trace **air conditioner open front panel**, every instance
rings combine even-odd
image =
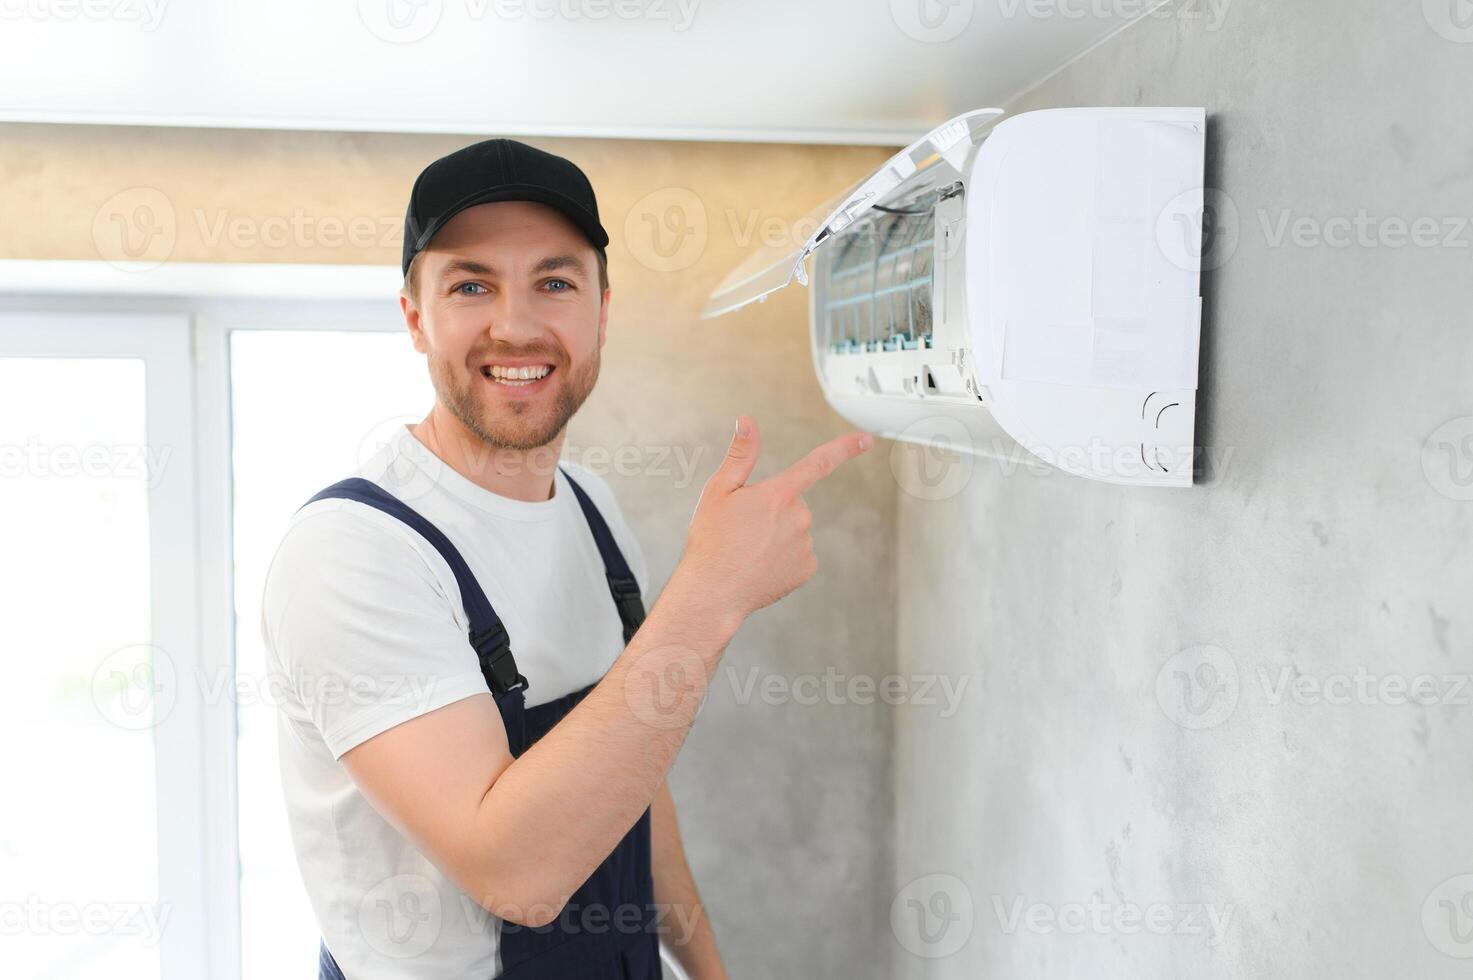
[[[927,169],[945,164],[958,171],[1003,113],[1002,109],[990,108],[970,111],[945,122],[897,153],[873,173],[799,219],[795,227],[814,229],[800,248],[759,246],[715,288],[701,314],[705,319],[731,312],[787,286],[795,279],[806,286],[807,280],[804,264],[809,255],[869,213],[871,209],[893,195],[896,189]]]
[[[798,248],[762,244],[753,249],[737,268],[723,278],[711,295],[701,313],[704,320],[732,312],[782,289],[794,281],[808,282],[803,265],[814,248],[812,235]],[[851,189],[829,199],[795,222],[794,229],[812,228],[821,229],[831,220],[836,211],[862,184],[856,184]]]

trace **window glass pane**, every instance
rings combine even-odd
[[[424,417],[434,398],[422,355],[416,354],[406,333],[252,331],[231,334],[234,495],[234,530],[239,738],[238,751],[243,975],[246,980],[315,975],[318,932],[300,880],[286,823],[276,752],[276,710],[266,678],[259,626],[261,591],[271,557],[293,512],[318,490],[346,476],[378,448],[394,426]]]
[[[150,646],[150,579],[144,364],[134,359],[0,358],[0,612],[4,681],[0,688],[0,892],[0,973],[8,977],[155,979],[159,974],[159,941],[169,910],[158,906],[156,781],[152,723],[170,702],[153,698],[156,656],[161,678],[170,664]]]

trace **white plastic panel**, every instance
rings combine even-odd
[[[744,261],[718,284],[702,311],[701,318],[714,318],[760,300],[790,284],[796,278],[804,279],[803,264],[814,245],[814,235],[797,248],[761,244],[752,250]],[[849,200],[862,184],[856,184],[853,188],[829,199],[796,221],[794,228],[824,228],[845,201]]]
[[[1001,122],[978,151],[967,181],[969,231],[966,264],[968,318],[978,383],[990,394],[992,415],[1008,434],[1036,455],[1070,472],[1107,482],[1182,486],[1191,484],[1201,306],[1199,249],[1164,249],[1157,235],[1200,234],[1206,115],[1202,109],[1072,109],[1030,113]]]
[[[975,349],[988,352],[983,385],[1005,380],[1132,389],[1192,389],[1196,386],[1200,258],[1168,253],[1157,244],[1157,233],[1200,228],[1205,112],[1195,109],[1091,109],[1033,112],[1000,123],[976,156],[967,184],[972,247],[968,253],[969,304]]]
[[[869,177],[800,219],[799,227],[815,226],[815,230],[801,248],[759,247],[717,286],[702,313],[703,319],[718,316],[757,301],[797,280],[805,284],[804,260],[818,247],[862,217],[902,185],[926,169],[944,162],[959,171],[996,120],[1003,114],[999,108],[973,110],[945,122],[899,152]]]

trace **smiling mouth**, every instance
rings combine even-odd
[[[481,372],[484,377],[496,384],[508,387],[525,387],[535,384],[550,375],[555,369],[553,365],[548,364],[517,366],[493,365],[482,365]]]

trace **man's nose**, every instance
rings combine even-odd
[[[529,299],[515,290],[508,289],[500,292],[492,306],[487,331],[493,339],[511,342],[522,342],[541,335],[542,331],[536,319],[533,307]]]

